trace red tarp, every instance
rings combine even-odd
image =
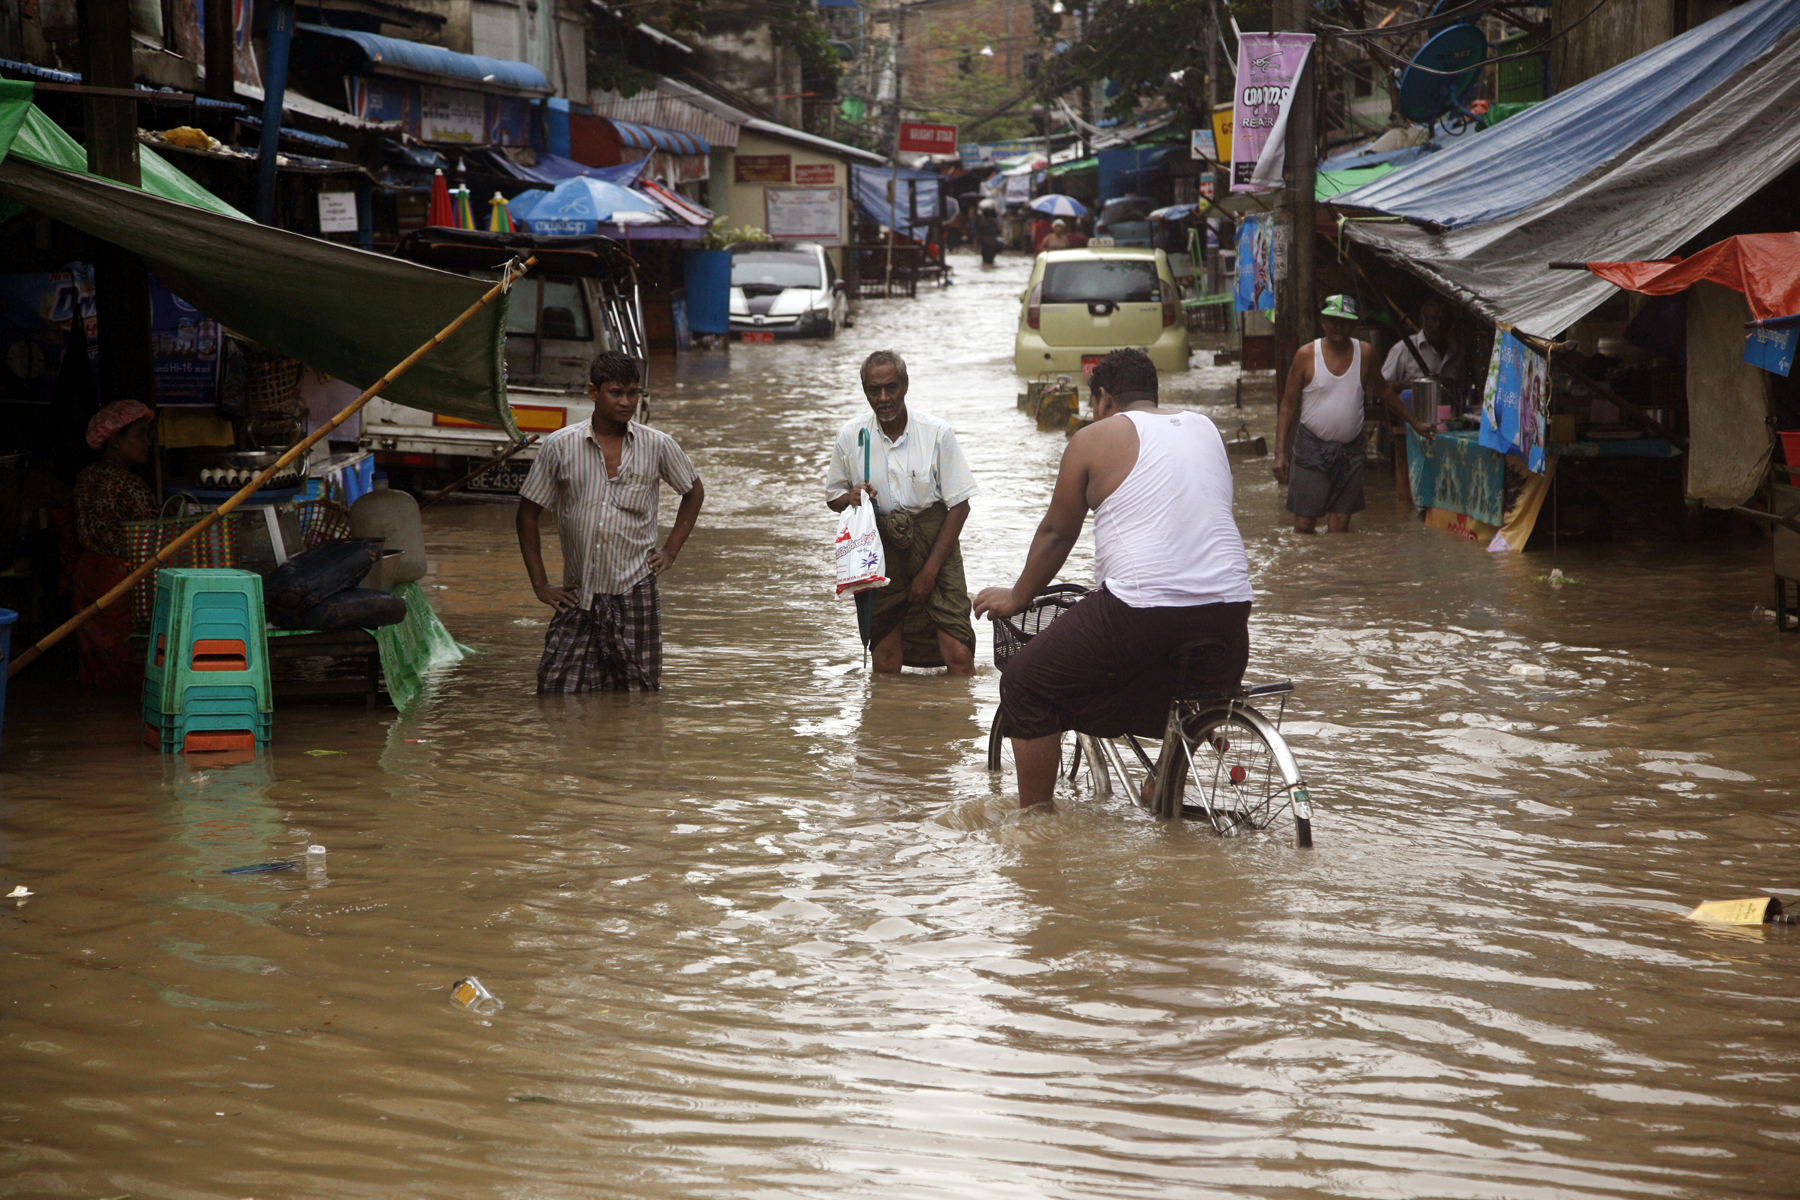
[[[1713,245],[1681,261],[1591,262],[1585,265],[1595,275],[1623,289],[1653,295],[1674,294],[1701,280],[1713,282],[1745,294],[1752,318],[1760,320],[1800,313],[1800,233],[1738,235]]]

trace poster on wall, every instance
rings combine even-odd
[[[403,131],[416,139],[420,134],[418,85],[396,80],[361,76],[348,78],[352,113],[366,120],[380,122],[399,122]]]
[[[217,322],[172,293],[152,274],[150,284],[152,311],[153,376],[156,401],[161,406],[210,407],[216,403],[222,336]]]
[[[843,188],[764,188],[766,215],[765,229],[771,238],[813,241],[829,247],[840,246],[843,214]]]
[[[483,94],[457,89],[420,86],[420,139],[427,142],[466,144],[481,144],[486,138],[486,108]]]
[[[529,145],[531,108],[527,98],[485,95],[486,139],[489,145],[520,147]]]
[[[1256,32],[1243,32],[1240,36],[1230,151],[1232,164],[1231,191],[1259,191],[1279,186],[1284,156],[1286,116],[1295,81],[1308,56],[1314,39],[1313,34]]]
[[[1497,333],[1485,383],[1479,438],[1480,445],[1499,452],[1521,455],[1530,471],[1541,474],[1544,469],[1544,411],[1549,395],[1548,361],[1503,327]]]
[[[1240,220],[1237,235],[1236,278],[1234,292],[1234,309],[1239,312],[1273,309],[1275,300],[1274,251],[1275,220],[1271,214],[1246,216]]]
[[[0,401],[50,403],[66,357],[72,322],[79,317],[85,333],[90,369],[98,373],[98,326],[92,265],[72,262],[59,272],[0,275]]]

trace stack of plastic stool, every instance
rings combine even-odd
[[[243,750],[267,746],[272,734],[272,696],[261,578],[250,572],[227,569],[163,569],[157,573],[151,631],[146,653],[143,708],[145,744],[165,752]]]

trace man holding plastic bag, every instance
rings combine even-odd
[[[877,673],[898,673],[903,666],[947,668],[952,675],[972,675],[975,643],[958,539],[977,489],[951,427],[935,417],[906,408],[907,367],[898,353],[883,350],[871,354],[862,366],[862,384],[871,412],[844,425],[833,448],[826,484],[829,508],[844,515],[837,538],[839,595],[855,594],[862,635]],[[879,539],[867,537],[872,514]]]

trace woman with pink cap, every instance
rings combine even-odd
[[[74,568],[72,602],[79,612],[121,582],[129,572],[124,522],[154,517],[159,509],[153,493],[137,472],[150,458],[152,410],[136,400],[120,400],[105,406],[90,419],[85,438],[90,448],[101,451],[101,458],[78,473],[75,484],[76,531],[82,552]],[[131,618],[129,604],[118,602],[102,610],[79,630],[80,677],[84,684],[110,688],[135,686],[142,666],[130,646]]]

